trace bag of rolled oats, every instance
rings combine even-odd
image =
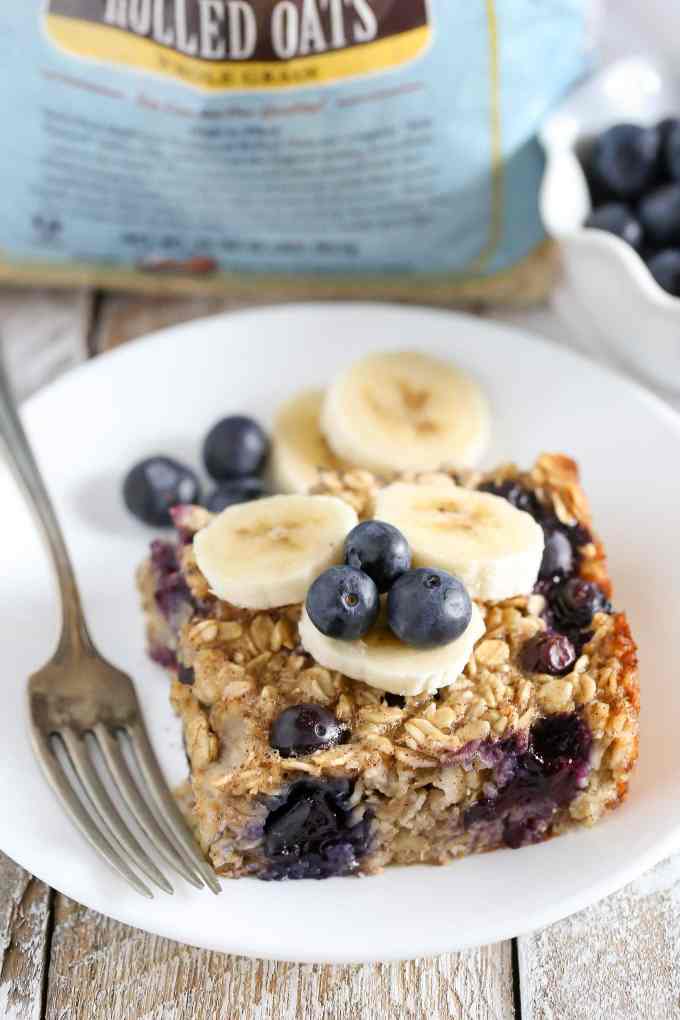
[[[536,202],[543,161],[534,133],[544,114],[582,69],[585,48],[582,0],[23,0],[0,8],[5,143],[0,160],[2,195],[0,280],[212,293],[388,297],[447,302],[460,298],[532,297],[544,289],[550,271]]]

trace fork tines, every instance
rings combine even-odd
[[[196,888],[202,888],[204,883],[215,893],[220,893],[220,884],[214,872],[202,856],[166,784],[143,725],[134,721],[119,729],[97,721],[89,731],[79,731],[75,726],[65,723],[46,734],[33,713],[33,747],[52,787],[72,820],[90,842],[125,879],[142,895],[152,899],[153,893],[129,865],[134,866],[163,891],[172,894],[173,888],[124,818],[107,787],[115,794],[147,841],[162,860]],[[122,740],[127,742],[141,781],[135,781],[123,751]],[[95,765],[95,757],[99,760],[106,783]],[[92,744],[99,753],[95,756]]]

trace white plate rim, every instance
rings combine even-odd
[[[234,318],[259,320],[264,315],[291,315],[337,314],[339,308],[378,315],[385,311],[405,317],[435,316],[463,323],[474,321],[477,330],[506,339],[514,337],[520,342],[528,342],[555,350],[553,344],[522,329],[469,317],[465,314],[437,309],[355,302],[341,305],[318,302],[281,304],[255,309],[244,309],[172,326],[155,332],[79,366],[24,403],[24,412],[30,416],[34,407],[39,407],[44,394],[57,392],[64,379],[86,378],[88,373],[100,371],[102,363],[129,358],[131,350],[162,341],[167,337],[203,329],[206,324],[232,322]],[[680,821],[665,836],[628,864],[617,867],[606,877],[583,887],[559,904],[532,906],[529,923],[525,929],[513,921],[496,927],[493,941],[503,940],[552,923],[601,899],[635,878],[657,863],[680,845]],[[466,938],[465,933],[458,933],[454,944],[440,933],[419,934],[418,946],[411,951],[404,946],[376,954],[370,952],[334,951],[332,957],[311,947],[306,950],[296,949],[293,955],[270,946],[267,958],[305,962],[328,962],[349,963],[412,958],[480,945],[478,937]],[[634,396],[667,422],[680,438],[680,415],[648,390],[615,372],[598,367],[582,354],[568,350],[569,359],[580,362],[582,367],[606,377],[613,377]],[[213,942],[209,940],[199,944],[219,951],[240,953],[244,955],[262,955],[260,944]],[[38,867],[32,867],[34,874],[74,899],[79,899],[77,883],[67,881],[56,883],[53,875]],[[125,924],[135,923],[125,911],[117,910],[115,904],[110,904],[103,912]],[[167,927],[155,924],[151,914],[142,927],[161,936],[168,935]],[[226,900],[230,884],[226,883],[222,898]],[[3,848],[11,852],[3,833]],[[168,936],[182,941],[176,932]],[[96,904],[93,909],[102,910],[102,904]]]

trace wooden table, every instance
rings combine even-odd
[[[511,1020],[664,1020],[680,1016],[680,856],[662,863],[655,870],[602,903],[545,930],[496,945],[409,963],[347,966],[295,965],[251,960],[190,948],[132,929],[85,908],[44,885],[0,854],[0,1020],[322,1020]],[[147,331],[227,308],[218,300],[162,300],[88,293],[0,292],[0,333],[6,341],[12,375],[22,398],[64,370]],[[560,339],[570,339],[546,309],[496,317],[534,325]]]

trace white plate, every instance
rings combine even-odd
[[[137,896],[100,860],[61,814],[34,762],[27,738],[24,697],[26,677],[50,655],[56,635],[55,600],[49,571],[28,516],[6,472],[0,469],[3,542],[0,551],[0,634],[4,696],[0,718],[0,847],[24,867],[74,899],[128,924],[198,946],[247,955],[303,961],[358,961],[415,957],[495,941],[553,922],[613,891],[670,852],[680,841],[680,692],[677,635],[680,631],[680,484],[680,418],[645,391],[572,354],[512,330],[467,317],[434,311],[362,305],[310,305],[244,312],[180,326],[114,352],[67,375],[28,402],[24,417],[70,542],[94,636],[104,653],[136,677],[155,745],[172,781],[185,772],[178,726],[168,706],[166,676],[144,657],[142,623],[132,577],[152,534],[128,516],[121,503],[120,482],[127,467],[137,458],[160,450],[197,462],[202,435],[216,418],[233,410],[252,413],[267,423],[277,403],[298,387],[323,384],[351,359],[371,349],[419,348],[456,359],[478,376],[492,397],[496,437],[487,462],[512,458],[527,465],[541,450],[567,450],[579,458],[598,524],[610,551],[618,603],[628,609],[641,648],[643,697],[641,759],[627,803],[597,827],[530,848],[477,856],[444,868],[393,869],[374,878],[282,883],[226,882],[219,898],[178,883],[174,898],[160,894],[150,903]]]

